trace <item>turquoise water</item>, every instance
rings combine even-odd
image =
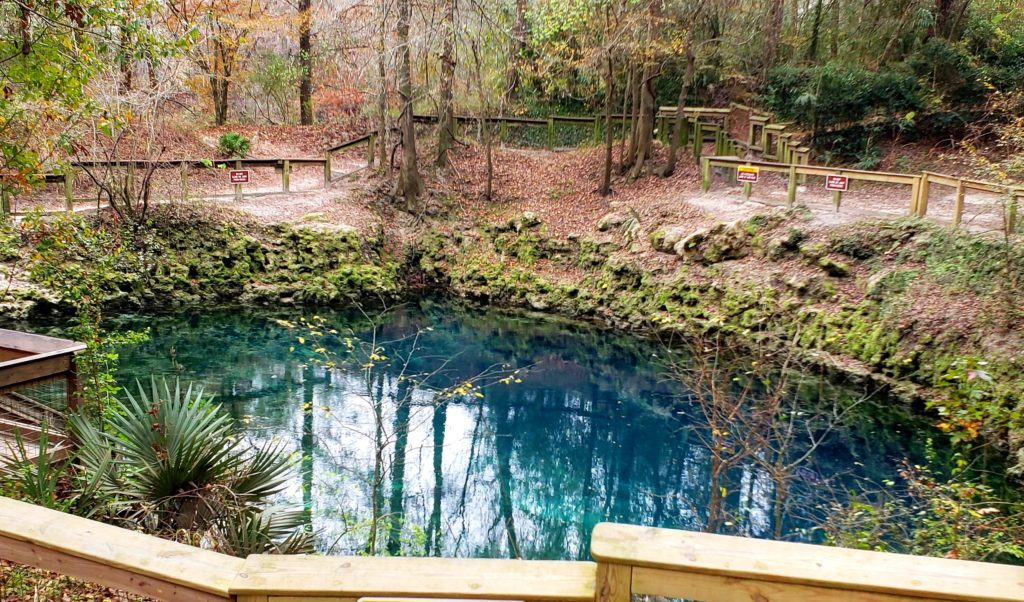
[[[619,335],[590,326],[533,315],[500,313],[424,302],[395,309],[383,316],[375,330],[359,312],[323,313],[324,330],[339,330],[324,345],[343,354],[348,328],[365,341],[375,336],[388,360],[369,372],[357,362],[330,369],[316,363],[293,331],[279,325],[277,317],[297,321],[301,314],[232,310],[153,316],[121,316],[114,328],[150,328],[150,341],[122,352],[120,380],[125,384],[155,373],[203,383],[253,443],[275,442],[294,456],[294,475],[280,503],[305,507],[320,550],[334,554],[375,552],[545,559],[588,557],[589,532],[598,521],[612,521],[696,530],[705,526],[710,495],[707,424],[683,385],[665,378],[662,358],[674,355],[657,342]],[[827,505],[861,482],[877,483],[894,475],[896,463],[921,447],[906,416],[882,398],[871,412],[861,412],[830,433],[806,462],[796,466],[780,529],[788,539],[813,540],[819,537],[812,527]],[[730,471],[724,504],[730,516],[720,532],[771,538],[775,532],[775,483],[757,463],[748,459]],[[798,394],[807,399],[858,398],[863,392],[808,376]],[[480,375],[472,390],[452,397],[437,391]],[[877,408],[886,408],[888,426],[876,422]],[[375,499],[378,517],[375,543],[371,543]],[[802,434],[793,453],[807,448]]]

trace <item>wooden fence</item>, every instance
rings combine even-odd
[[[918,174],[907,174],[850,169],[792,163],[780,163],[747,159],[736,156],[714,156],[701,157],[701,173],[702,191],[708,191],[712,183],[714,168],[725,168],[729,182],[738,183],[738,172],[743,167],[755,167],[759,172],[782,173],[787,174],[787,206],[793,206],[796,201],[798,185],[808,176],[842,176],[851,181],[865,181],[908,186],[907,216],[925,217],[928,211],[930,190],[933,184],[953,187],[956,191],[952,223],[959,228],[963,220],[966,191],[985,192],[1005,196],[1006,202],[1001,227],[1013,234],[1018,227],[1017,210],[1019,198],[1024,196],[1024,186],[998,184],[930,172]],[[832,193],[834,206],[839,210],[844,192],[835,189]],[[753,183],[743,182],[744,196],[748,197],[752,194]]]
[[[735,182],[738,165],[744,165],[768,172],[788,173],[787,204],[794,205],[798,187],[809,176],[843,175],[852,181],[870,181],[909,186],[908,215],[927,216],[932,184],[956,189],[952,223],[959,227],[963,221],[966,192],[973,191],[1000,194],[1006,199],[1002,212],[1002,228],[1014,233],[1018,224],[1018,198],[1024,195],[1024,186],[999,184],[935,173],[907,174],[814,166],[810,165],[811,148],[799,144],[800,133],[794,130],[792,123],[775,123],[773,115],[738,103],[723,108],[685,107],[685,125],[681,138],[683,144],[701,164],[702,185],[705,192],[711,186],[713,167],[726,168],[730,181]],[[188,175],[191,170],[215,168],[230,165],[235,169],[272,166],[281,174],[280,192],[290,192],[291,168],[304,165],[322,166],[324,188],[339,177],[331,170],[334,154],[365,145],[366,165],[373,166],[379,131],[374,131],[325,149],[323,158],[238,159],[216,162],[194,160],[156,163],[161,168],[179,168],[181,173],[180,199],[189,199]],[[605,132],[605,115],[573,116],[555,115],[544,118],[509,116],[482,117],[457,115],[456,124],[498,127],[498,142],[503,145],[508,139],[508,126],[544,128],[546,149],[554,149],[556,127],[561,124],[590,126],[594,145],[613,132]],[[71,162],[66,172],[45,174],[45,182],[63,184],[66,212],[74,211],[76,203],[96,200],[74,198],[75,169],[99,166],[100,162]],[[656,116],[656,137],[666,145],[675,123],[677,107],[659,107]],[[0,200],[0,219],[11,213],[9,198],[5,192]],[[614,113],[612,120],[623,130],[633,116]],[[234,199],[279,192],[245,193],[241,185],[235,185]],[[128,161],[117,164],[136,169],[151,166],[154,162]],[[418,123],[437,123],[436,115],[414,115]],[[833,200],[838,211],[843,194],[836,190]],[[712,155],[705,155],[705,145],[714,144]],[[747,197],[751,194],[752,186],[748,183],[743,186]]]
[[[913,602],[940,601],[1007,602],[1024,600],[1024,567],[900,555],[613,524],[596,525],[590,547],[596,562],[469,559],[254,555],[241,559],[165,540],[0,497],[0,558],[161,600],[219,602],[407,602],[449,600],[547,602],[629,602],[635,593],[712,602]]]

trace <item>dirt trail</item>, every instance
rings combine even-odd
[[[596,235],[599,219],[613,211],[635,212],[643,224],[684,224],[698,228],[714,222],[732,222],[772,208],[786,207],[787,185],[785,177],[775,173],[762,174],[749,199],[744,196],[742,186],[726,182],[723,173],[716,173],[710,191],[701,193],[698,166],[687,158],[681,159],[674,175],[666,179],[649,175],[631,183],[618,175],[613,182],[614,195],[602,198],[598,193],[603,149],[596,148],[556,151],[510,148],[495,148],[495,195],[490,203],[482,200],[486,172],[481,154],[472,145],[456,153],[450,175],[440,179],[425,172],[436,204],[450,198],[458,218],[470,221],[502,222],[530,210],[541,218],[551,235]],[[218,170],[197,170],[189,176],[189,195],[242,210],[263,223],[318,223],[352,227],[362,231],[378,225],[382,220],[370,206],[369,187],[376,183],[369,176],[362,151],[336,154],[333,161],[333,182],[325,189],[320,166],[293,167],[289,193],[281,192],[281,173],[270,167],[253,169],[243,202],[237,204],[225,172]],[[808,176],[797,190],[797,203],[809,208],[810,225],[831,226],[868,219],[892,219],[908,215],[910,198],[909,186],[853,182],[837,210],[831,192],[825,190],[822,177]],[[997,195],[967,194],[963,219],[964,227],[979,231],[998,230],[1001,226],[1001,200]],[[35,206],[54,211],[65,207],[59,183],[31,195],[15,198],[14,211],[26,211]],[[954,191],[935,185],[929,199],[928,218],[943,223],[953,223]],[[154,177],[154,198],[180,199],[180,174],[174,169]],[[77,198],[96,194],[81,177],[74,190]],[[94,201],[80,203],[80,208],[95,207]]]

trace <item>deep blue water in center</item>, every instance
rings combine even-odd
[[[542,316],[473,309],[425,301],[394,309],[380,317],[375,329],[360,312],[320,312],[327,338],[324,352],[346,358],[344,336],[351,331],[350,341],[377,339],[387,359],[370,370],[351,360],[326,368],[296,339],[303,333],[280,326],[276,319],[298,320],[302,313],[231,310],[117,317],[114,329],[149,329],[150,341],[122,352],[119,379],[126,387],[153,374],[200,383],[234,419],[243,435],[256,444],[275,443],[292,456],[295,470],[280,503],[306,509],[320,551],[339,554],[373,551],[458,556],[587,559],[590,529],[601,520],[696,530],[705,528],[711,495],[708,423],[684,385],[666,377],[663,360],[677,355],[659,343]],[[862,482],[878,483],[893,476],[902,457],[915,457],[922,444],[917,425],[894,401],[873,399],[827,435],[807,461],[794,468],[780,528],[787,539],[817,540],[814,527],[828,507]],[[729,519],[718,527],[721,532],[771,538],[776,530],[776,481],[752,458],[729,470],[723,500]],[[793,394],[810,405],[834,399],[859,399],[865,392],[806,374]],[[439,391],[480,376],[472,390],[453,395]],[[793,446],[794,455],[807,447],[803,434]],[[375,536],[373,513],[378,507]]]

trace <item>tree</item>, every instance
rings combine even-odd
[[[312,125],[314,120],[313,115],[312,88],[312,47],[311,40],[313,19],[312,14],[311,0],[299,0],[299,60],[301,72],[299,83],[300,125]]]
[[[769,0],[765,26],[765,48],[763,60],[763,64],[760,76],[762,81],[766,81],[768,71],[775,66],[779,51],[780,42],[783,20],[783,0]]]
[[[386,178],[391,179],[391,163],[389,159],[387,147],[390,136],[388,117],[387,39],[387,32],[388,8],[390,4],[388,0],[378,0],[375,17],[377,27],[376,56],[378,87],[376,95],[377,142],[378,162],[379,169],[383,170]]]
[[[605,37],[604,61],[605,65],[605,92],[604,105],[605,137],[605,147],[604,166],[600,191],[602,196],[607,196],[611,194],[611,181],[613,157],[613,142],[614,138],[613,125],[614,67],[611,43],[612,29],[611,10],[610,6],[605,6],[605,25],[604,29]]]
[[[230,86],[243,58],[243,49],[252,31],[258,26],[266,10],[261,0],[168,0],[166,5],[169,12],[168,26],[182,36],[196,36],[196,40],[190,49],[190,56],[205,78],[214,111],[214,121],[216,125],[224,125],[228,119]]]
[[[696,57],[692,45],[692,37],[689,37],[686,50],[684,75],[681,84],[677,100],[673,131],[668,152],[666,163],[660,171],[660,176],[669,177],[674,173],[677,160],[677,155],[682,143],[684,129],[690,126],[685,112],[686,106],[686,98],[693,81],[696,65]]]
[[[159,57],[170,55],[185,42],[169,42],[148,29],[149,18],[156,13],[156,5],[146,1],[136,2],[131,11],[123,10],[120,4],[111,0],[86,0],[69,4],[51,1],[33,2],[7,2],[0,7],[0,73],[3,77],[3,93],[0,99],[0,191],[17,193],[42,184],[41,174],[72,151],[79,127],[100,111],[92,101],[89,85],[114,65],[126,64],[135,56]]]
[[[515,10],[513,31],[510,42],[510,58],[506,72],[505,101],[506,106],[518,94],[522,81],[522,72],[526,64],[526,56],[530,32],[527,17],[527,0],[515,0],[514,8]]]
[[[400,125],[403,154],[396,191],[396,196],[404,197],[406,210],[410,212],[419,212],[418,200],[423,188],[423,182],[417,166],[416,135],[415,131],[411,63],[411,52],[409,35],[411,11],[410,0],[397,0],[398,14],[396,30],[399,55],[398,76],[398,88],[401,104]]]
[[[437,155],[435,163],[438,168],[446,168],[449,162],[448,154],[455,141],[456,123],[453,94],[456,63],[455,48],[456,28],[455,24],[456,6],[457,0],[442,0],[443,4],[442,30],[443,42],[443,47],[440,59],[441,63],[440,83],[441,89],[441,100],[439,109]]]

